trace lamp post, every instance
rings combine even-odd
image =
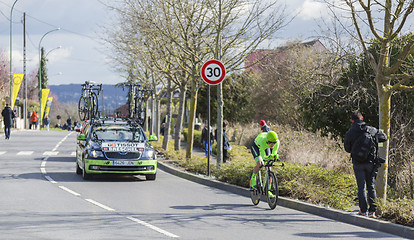
[[[47,58],[47,57],[51,52],[55,50],[63,48],[61,47],[63,46],[59,46],[57,47],[53,49],[52,49],[45,54],[45,58]]]
[[[43,118],[42,98],[42,64],[41,47],[41,43],[44,37],[48,34],[52,32],[60,30],[60,28],[55,28],[57,29],[54,29],[45,33],[42,37],[39,42],[38,51],[39,49],[39,68],[38,72],[39,78],[39,91],[40,109],[39,114],[40,112],[39,125],[39,129],[41,129]]]
[[[10,102],[10,107],[11,107],[13,102],[12,98],[13,90],[13,81],[12,64],[12,16],[13,10],[15,5],[18,0],[15,0],[15,1],[12,6],[10,14]]]

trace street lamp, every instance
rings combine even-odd
[[[48,34],[52,32],[60,30],[60,28],[56,28],[44,34],[40,40],[38,49],[39,51],[39,68],[38,72],[39,78],[39,92],[40,98],[39,96],[40,104],[40,109],[39,114],[40,112],[39,125],[39,129],[41,129],[43,117],[42,100],[42,77],[41,73],[42,71],[42,67],[41,60],[42,62],[41,49],[41,43],[44,37]]]
[[[63,46],[59,46],[49,51],[45,54],[45,58],[47,58],[47,57],[51,52],[55,50],[63,48],[61,47]]]
[[[12,16],[13,10],[15,5],[18,0],[15,0],[15,1],[12,6],[10,14],[10,107],[12,107],[13,99],[12,101],[13,85],[13,81],[12,64]]]

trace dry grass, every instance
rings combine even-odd
[[[278,134],[280,142],[279,155],[285,162],[298,163],[305,165],[310,165],[314,164],[326,169],[353,174],[352,165],[349,158],[349,154],[344,151],[342,142],[326,137],[322,137],[318,134],[307,131],[297,131],[293,130],[287,126],[282,126],[274,124],[269,127]],[[260,128],[259,124],[253,123],[242,125],[238,124],[228,127],[227,132],[229,140],[238,145],[243,145],[249,148],[254,139],[260,132]]]

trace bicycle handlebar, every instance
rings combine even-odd
[[[280,160],[280,159],[268,159],[263,161],[266,163],[260,167],[261,169],[264,165],[264,167],[279,166],[284,167],[284,162],[280,162]],[[279,164],[275,164],[275,162],[279,162],[281,163]]]

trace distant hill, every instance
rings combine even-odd
[[[123,92],[122,88],[118,88],[108,84],[109,85],[103,85],[103,95],[102,93],[98,96],[99,100],[98,99],[100,107],[102,103],[102,95],[103,97],[103,101],[105,109],[105,112],[112,112],[116,109],[123,105],[127,103],[127,88]],[[74,102],[77,104],[81,95],[82,88],[80,84],[68,84],[64,85],[49,85],[50,90],[51,94],[56,95],[59,101],[63,103]]]

